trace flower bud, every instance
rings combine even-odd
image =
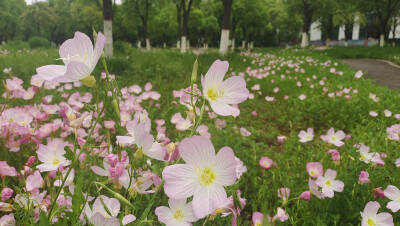
[[[4,202],[7,200],[13,195],[14,191],[12,189],[8,188],[4,188],[1,193],[1,201]]]

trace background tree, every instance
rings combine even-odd
[[[334,16],[338,13],[338,9],[339,5],[337,0],[320,0],[320,5],[317,9],[316,12],[316,16],[317,20],[319,23],[319,27],[324,37],[325,35],[326,43],[325,41],[326,46],[329,46],[330,41],[333,37],[334,33]]]
[[[53,8],[49,4],[48,2],[35,2],[35,3],[26,7],[25,10],[21,16],[21,19],[23,23],[24,29],[24,35],[26,39],[33,36],[37,36],[47,38],[49,41],[51,38],[50,31],[54,24],[57,24],[58,16]]]
[[[345,46],[349,45],[348,44],[348,40],[352,40],[352,35],[354,23],[357,22],[361,24],[364,24],[364,14],[360,13],[359,13],[357,5],[353,1],[339,0],[338,3],[337,13],[334,16],[334,24],[337,26],[343,26],[344,28],[345,40]],[[357,19],[359,21],[354,21]]]
[[[385,45],[385,39],[387,39],[390,31],[390,26],[395,15],[398,15],[400,8],[400,0],[358,0],[358,7],[364,11],[365,13],[370,12],[376,12],[376,18],[375,22],[377,26],[380,37],[380,45],[381,47]]]
[[[219,52],[223,55],[225,55],[226,54],[228,50],[229,40],[230,18],[233,0],[222,0],[223,8],[223,16],[221,34],[220,45]]]
[[[186,41],[188,33],[188,28],[189,30],[188,24],[189,16],[194,0],[181,0],[182,19],[182,23],[181,46],[181,53],[186,53],[187,41]],[[187,3],[185,2],[188,1]]]
[[[112,57],[113,55],[113,34],[112,30],[113,14],[112,1],[110,0],[103,0],[103,15],[104,21],[103,19],[104,27],[104,34],[106,38],[105,49],[105,53],[106,57]]]

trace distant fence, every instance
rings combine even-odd
[[[363,40],[347,40],[348,46],[377,46],[379,43],[380,42],[376,39],[365,39]],[[330,40],[329,42],[329,46],[345,46],[345,41],[343,40]],[[313,45],[325,45],[326,40],[320,40],[316,41],[310,41],[310,44]]]

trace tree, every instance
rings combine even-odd
[[[50,6],[48,2],[35,2],[34,4],[27,6],[21,16],[21,20],[23,21],[24,27],[25,38],[27,39],[32,36],[37,36],[44,37],[50,40],[50,30],[53,25],[57,23],[58,17],[54,9]]]
[[[136,12],[140,19],[142,23],[142,27],[139,27],[139,35],[141,32],[144,37],[146,42],[146,49],[149,50],[151,49],[150,42],[148,32],[148,27],[149,13],[149,9],[151,4],[151,0],[133,0],[135,5],[134,7],[135,7]]]
[[[104,34],[106,38],[105,49],[105,53],[106,57],[112,57],[113,55],[113,39],[112,26],[113,16],[112,1],[110,0],[103,0],[103,15],[104,21],[103,19],[104,27]]]
[[[337,12],[334,16],[334,25],[339,26],[344,26],[345,42],[345,46],[347,46],[347,42],[352,39],[352,35],[353,27],[355,22],[362,24],[364,24],[364,18],[363,14],[358,12],[358,8],[356,4],[353,3],[355,2],[345,0],[342,0],[338,1],[338,7]]]
[[[187,0],[181,0],[182,17],[183,21],[182,26],[181,47],[181,53],[186,53],[187,41],[186,42],[188,31],[188,24],[189,16],[194,0],[188,0],[187,6],[186,7],[186,2]]]
[[[313,17],[315,12],[319,5],[319,0],[289,0],[287,3],[291,11],[295,13],[299,13],[301,15],[302,19],[302,36],[301,47],[305,47],[309,45],[309,37],[308,32],[312,22],[313,22]]]
[[[0,12],[0,43],[3,41],[14,40],[17,34],[18,29],[20,26],[21,22],[19,19],[19,15],[21,15],[26,7],[26,4],[24,0],[0,0],[0,8],[2,9]]]
[[[223,8],[223,13],[222,28],[221,33],[220,46],[219,50],[220,54],[224,55],[227,53],[228,49],[229,40],[230,22],[230,17],[232,6],[233,0],[222,0]]]
[[[320,3],[321,3],[320,7],[317,8],[316,13],[316,17],[320,25],[319,27],[322,32],[326,35],[326,46],[329,46],[330,39],[331,39],[334,33],[334,17],[338,12],[338,10],[339,4],[337,0],[321,0]]]
[[[381,47],[385,45],[385,39],[387,39],[390,31],[390,25],[393,23],[391,22],[395,15],[399,12],[400,8],[400,0],[362,0],[364,1],[358,0],[358,6],[364,10],[364,12],[376,12],[376,23],[377,23],[380,36],[380,45]]]

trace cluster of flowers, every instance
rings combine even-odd
[[[157,92],[153,91],[150,83],[146,84],[143,93],[141,86],[135,85],[119,89],[115,85],[114,77],[107,72],[102,75],[107,90],[105,99],[110,98],[118,103],[114,109],[118,114],[114,120],[105,117],[105,101],[99,101],[95,78],[91,74],[99,59],[106,63],[102,55],[105,39],[103,34],[98,32],[94,49],[89,37],[77,31],[75,37],[64,42],[59,49],[61,59],[65,65],[49,65],[38,68],[31,81],[33,93],[29,99],[42,89],[56,89],[62,93],[60,98],[68,98],[67,102],[49,104],[54,100],[52,95],[45,96],[41,105],[31,105],[5,109],[0,116],[1,136],[10,152],[20,152],[23,144],[36,150],[36,155],[31,156],[19,172],[5,161],[0,161],[0,174],[3,180],[9,177],[8,181],[19,181],[23,186],[17,191],[5,186],[1,192],[0,211],[8,212],[20,209],[33,210],[32,222],[47,219],[52,223],[65,219],[98,225],[125,225],[136,220],[130,200],[138,195],[155,193],[148,207],[152,205],[157,194],[162,188],[169,199],[169,207],[161,206],[156,208],[155,213],[160,221],[168,225],[185,225],[206,217],[211,220],[219,214],[224,217],[232,214],[232,224],[236,226],[236,219],[245,204],[245,199],[240,197],[240,191],[229,197],[224,188],[234,184],[247,169],[230,147],[223,147],[216,153],[210,140],[211,136],[206,125],[200,125],[203,114],[208,111],[209,117],[224,116],[237,116],[241,113],[237,105],[247,99],[249,94],[245,80],[239,76],[233,76],[223,81],[229,66],[227,61],[215,61],[201,81],[202,85],[202,92],[198,89],[192,76],[192,86],[177,92],[175,96],[180,98],[179,103],[188,108],[186,120],[178,112],[171,120],[179,131],[191,130],[191,135],[178,142],[171,142],[166,134],[165,119],[156,120],[156,139],[151,133],[151,119],[142,102],[149,99],[149,106],[160,108],[159,104],[153,104],[162,96]],[[10,74],[11,78],[6,81],[6,92],[3,96],[9,100],[25,97],[29,91],[24,91],[21,80]],[[100,177],[108,177],[106,182],[89,181],[87,190],[82,189],[83,170],[76,166],[79,161],[82,168],[90,167],[92,173]],[[76,87],[83,85],[95,88],[96,94],[87,93],[82,96],[77,92],[70,95],[65,91],[73,88],[72,84]],[[0,224],[16,224],[15,214],[11,213],[0,217]],[[107,197],[98,190],[96,198],[89,192],[92,185],[106,190],[115,197]],[[72,204],[80,197],[84,200],[80,207]],[[126,128],[126,134],[117,134],[117,127]],[[222,120],[218,122],[220,129],[224,128],[227,121]],[[102,158],[102,167],[96,164],[98,158]],[[115,136],[116,144],[111,143],[111,136]],[[196,101],[203,104],[200,108],[196,107]],[[125,211],[121,211],[121,204],[125,206]],[[194,131],[198,132],[201,136],[193,135]],[[175,164],[183,160],[185,164]],[[70,217],[74,212],[76,219]],[[166,167],[159,168],[164,162]],[[210,108],[206,107],[206,102],[210,104]],[[132,150],[136,150],[132,159]],[[96,103],[91,105],[93,99]],[[188,198],[193,199],[187,203]]]

